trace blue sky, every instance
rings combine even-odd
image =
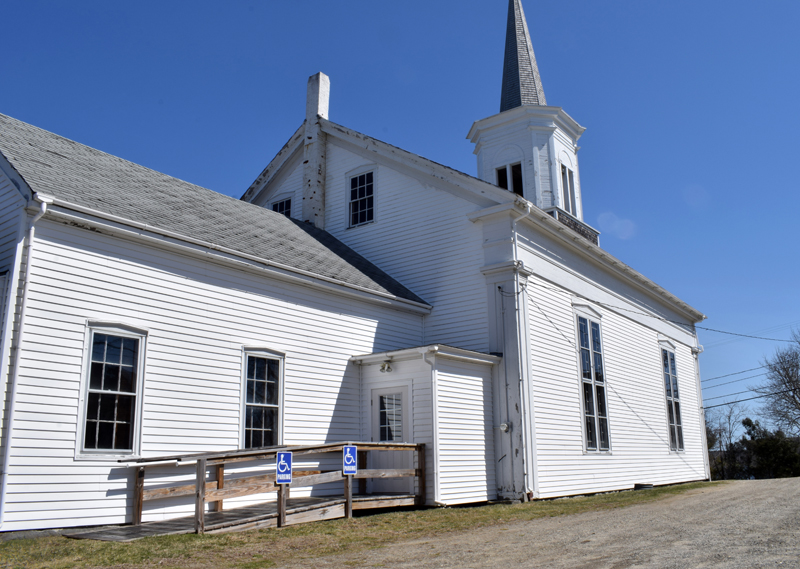
[[[166,173],[230,195],[240,196],[303,120],[306,77],[321,70],[331,76],[331,120],[474,175],[476,168],[471,145],[465,137],[473,121],[498,113],[507,0],[453,0],[386,2],[359,0],[113,2],[4,0],[0,103],[2,113]],[[791,326],[800,327],[797,213],[800,209],[797,177],[800,75],[799,2],[787,0],[745,1],[523,0],[548,102],[562,107],[588,130],[581,139],[580,170],[586,222],[602,230],[601,246],[709,316],[703,326],[747,334],[788,339]],[[742,339],[700,330],[704,379],[755,367],[781,343]],[[704,390],[706,398],[744,390],[760,378]]]

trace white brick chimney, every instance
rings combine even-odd
[[[320,119],[328,119],[330,88],[330,78],[321,72],[309,77],[307,91],[304,150],[302,218],[321,229],[325,228],[325,190],[326,168],[326,136],[320,126]]]

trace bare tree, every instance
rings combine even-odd
[[[716,449],[710,455],[710,462],[713,479],[727,479],[736,478],[739,471],[737,459],[737,444],[739,434],[742,430],[742,419],[747,411],[739,402],[713,409],[707,416],[707,428],[711,429],[716,437]]]
[[[765,396],[765,402],[762,408],[762,413],[772,421],[774,425],[790,435],[800,435],[800,330],[794,330],[792,334],[792,343],[786,347],[777,349],[772,357],[764,361],[767,371],[765,383],[751,389]]]

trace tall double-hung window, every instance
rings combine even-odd
[[[585,436],[585,447],[587,451],[609,451],[610,447],[606,392],[606,381],[602,351],[602,342],[599,324],[582,316],[577,316],[580,348],[581,382]]]
[[[681,415],[675,357],[675,353],[662,348],[662,360],[667,406],[667,410],[670,438],[670,449],[673,451],[680,451],[684,450]]]
[[[144,342],[144,335],[131,333],[124,329],[99,327],[90,329],[88,372],[83,399],[83,430],[80,451],[87,455],[106,455],[135,454],[138,442],[138,412],[141,397]]]
[[[245,353],[243,448],[249,449],[280,445],[280,435],[281,415],[280,411],[281,393],[282,359],[271,354],[258,351]]]

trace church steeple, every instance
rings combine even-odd
[[[509,0],[509,4],[500,112],[525,105],[533,105],[546,106],[547,104],[524,13],[520,0]]]

